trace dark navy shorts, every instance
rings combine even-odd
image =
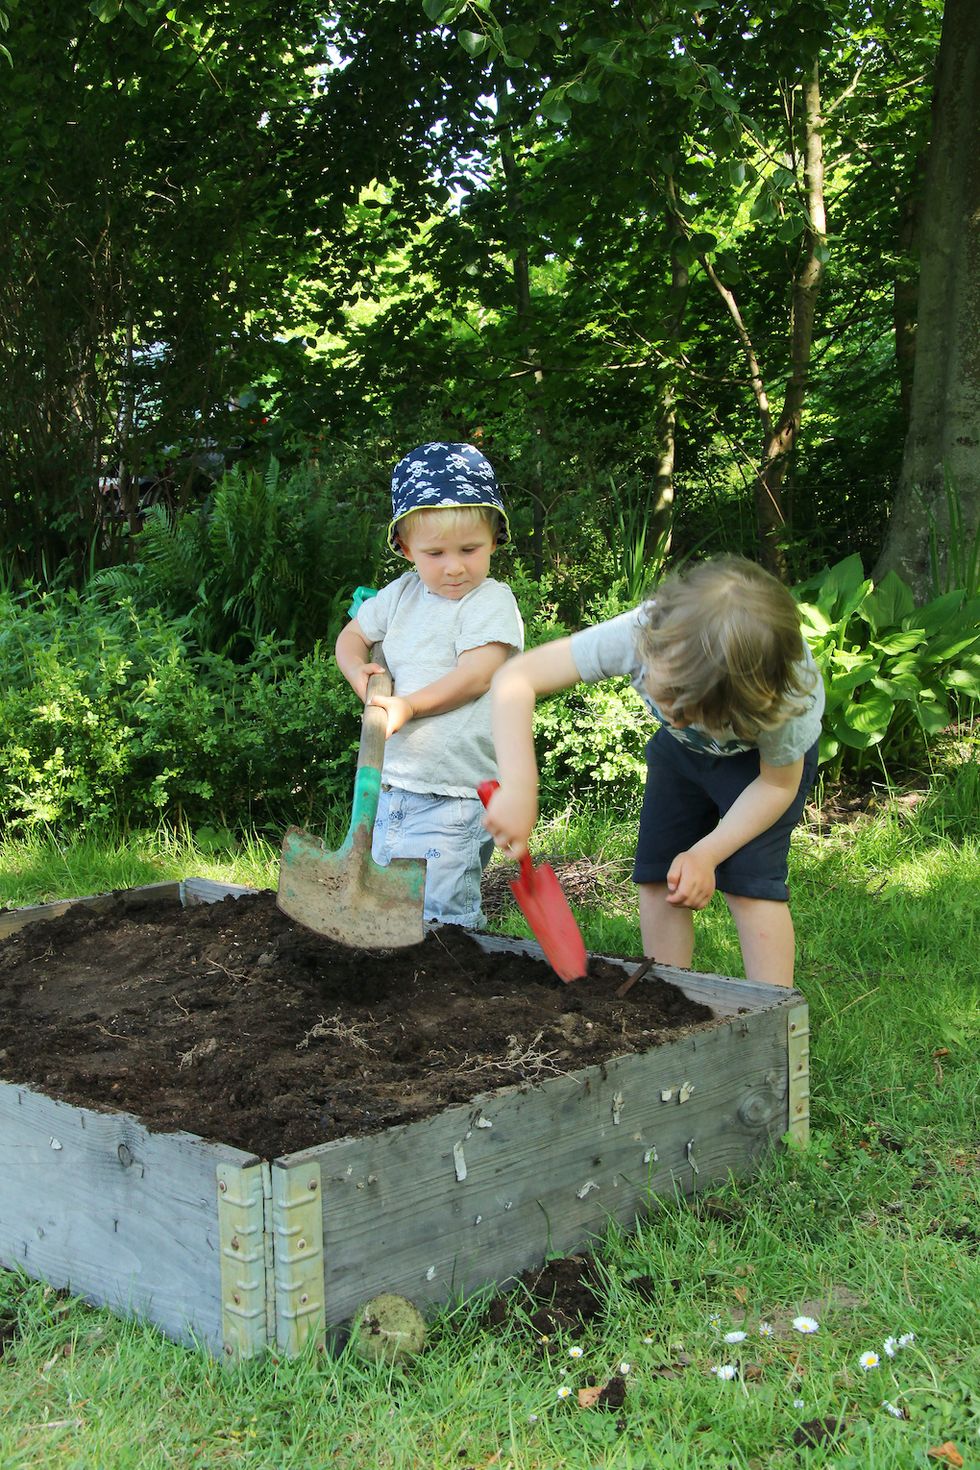
[[[741,794],[759,774],[760,759],[758,750],[717,757],[699,753],[684,746],[661,726],[646,746],[647,775],[633,875],[634,883],[664,883],[674,858],[711,832]],[[791,831],[799,822],[817,770],[818,742],[805,753],[800,787],[790,807],[775,823],[719,864],[715,872],[718,890],[737,896],[780,901],[788,900],[787,863]]]

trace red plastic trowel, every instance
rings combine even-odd
[[[568,982],[585,976],[587,972],[587,954],[579,928],[553,868],[545,862],[534,868],[529,854],[525,853],[520,860],[520,876],[509,883],[514,897],[551,966],[563,981]],[[499,783],[495,781],[484,781],[476,789],[483,806],[487,806]]]

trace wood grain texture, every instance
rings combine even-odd
[[[98,1113],[48,1098],[25,1087],[0,1082],[0,1263],[125,1315],[145,1315],[170,1337],[186,1342],[199,1341],[218,1352],[222,1345],[221,1285],[216,1180],[217,1164],[254,1165],[255,1156],[184,1133],[150,1134],[129,1114]]]

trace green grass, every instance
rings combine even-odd
[[[658,1202],[633,1234],[612,1229],[598,1249],[605,1277],[605,1315],[581,1338],[582,1359],[518,1326],[504,1335],[483,1330],[480,1301],[456,1304],[433,1321],[427,1351],[404,1369],[367,1366],[348,1353],[224,1369],[139,1324],[123,1323],[13,1273],[0,1273],[0,1339],[10,1330],[0,1371],[1,1470],[155,1470],[159,1467],[399,1467],[511,1467],[515,1470],[717,1470],[829,1465],[884,1470],[949,1463],[927,1453],[951,1440],[969,1467],[980,1457],[980,1123],[978,1119],[980,868],[976,765],[935,778],[930,798],[914,807],[886,796],[879,810],[847,827],[797,834],[791,874],[799,948],[798,983],[812,1005],[812,1145],[770,1158],[757,1176],[696,1203]],[[49,838],[0,847],[0,900],[22,903],[193,874],[273,886],[277,854],[259,841],[238,852],[202,853],[191,840],[160,835],[62,845]],[[539,850],[591,858],[599,865],[598,896],[578,911],[590,950],[638,951],[628,878],[632,825],[580,812],[539,835]],[[717,902],[699,919],[698,968],[738,974],[738,952],[726,910]],[[630,1363],[624,1411],[586,1410],[557,1390],[607,1376]],[[837,1441],[799,1450],[793,1436],[814,1419],[842,1425]],[[630,1286],[642,1274],[660,1283],[652,1301]],[[791,1325],[798,1314],[815,1317],[820,1330],[805,1337]],[[882,1344],[907,1332],[915,1339],[890,1359]],[[738,1364],[740,1376],[723,1382],[711,1368]],[[877,1351],[880,1365],[863,1370],[860,1355]],[[745,1330],[745,1342],[727,1344],[724,1334]]]

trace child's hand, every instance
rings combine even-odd
[[[508,857],[519,859],[527,850],[529,836],[537,819],[538,811],[536,792],[526,791],[515,785],[501,784],[490,800],[484,814],[483,825],[493,837],[495,843]]]
[[[388,672],[381,665],[371,662],[366,662],[351,673],[347,673],[342,669],[363,704],[366,701],[367,687],[372,675]]]
[[[715,869],[713,864],[694,848],[676,855],[666,878],[668,892],[666,901],[670,904],[698,911],[706,907],[715,891]]]
[[[410,701],[403,697],[394,695],[390,696],[374,695],[369,704],[379,706],[385,710],[387,717],[386,739],[411,720],[416,714]]]

